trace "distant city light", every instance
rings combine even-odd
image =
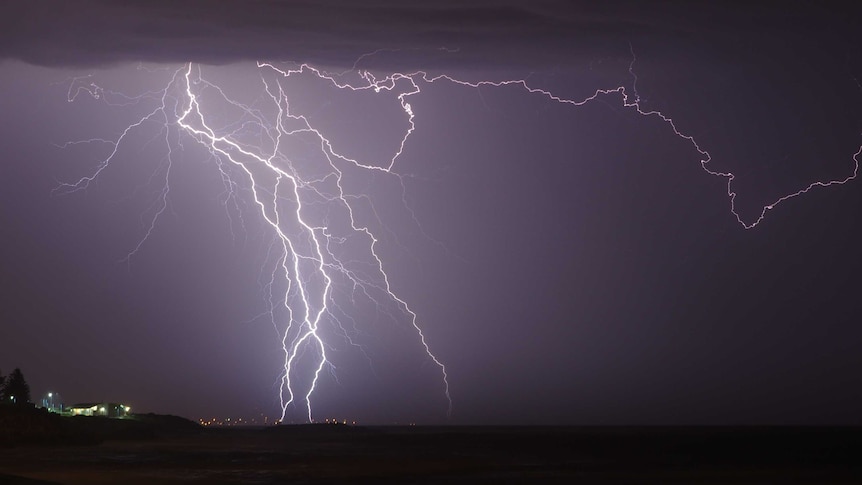
[[[269,416],[261,414],[259,416],[250,418],[241,417],[223,418],[214,417],[208,418],[200,418],[196,421],[202,426],[209,427],[227,427],[250,426],[267,426],[285,424],[280,419],[270,420]],[[356,421],[343,418],[327,418],[322,422],[317,422],[318,424],[349,425],[356,425]],[[290,423],[293,424],[300,424],[298,423]]]

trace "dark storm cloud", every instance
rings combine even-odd
[[[218,1],[194,0],[181,2],[161,0],[98,1],[21,0],[6,3],[0,23],[0,56],[48,66],[99,65],[127,61],[228,63],[248,59],[297,60],[349,65],[360,54],[382,48],[414,49],[410,62],[426,66],[441,62],[471,66],[518,63],[531,65],[556,64],[609,44],[617,47],[641,36],[679,38],[727,37],[739,31],[805,31],[825,22],[853,27],[846,15],[806,4],[805,9],[773,4],[696,7],[684,2],[645,3],[626,2],[502,1],[457,2],[452,0],[430,2],[370,1]],[[458,55],[440,55],[441,47],[461,49]],[[405,62],[402,55],[399,60],[385,59],[376,62]]]

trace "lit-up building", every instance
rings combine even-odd
[[[79,403],[69,407],[68,412],[74,416],[100,416],[112,418],[121,418],[129,415],[130,411],[130,407],[119,403]]]

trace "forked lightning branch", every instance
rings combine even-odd
[[[155,103],[144,116],[124,128],[116,139],[95,138],[74,143],[96,142],[109,145],[108,154],[84,178],[59,186],[61,193],[84,189],[120,158],[121,148],[133,132],[159,126],[157,138],[165,144],[167,166],[142,238],[130,251],[129,258],[142,249],[170,204],[171,168],[188,140],[207,149],[229,197],[241,197],[239,188],[246,188],[256,213],[274,237],[276,257],[266,290],[270,318],[278,333],[284,355],[279,396],[283,420],[291,409],[300,410],[309,422],[314,421],[313,402],[323,374],[338,374],[327,353],[341,345],[359,346],[351,337],[356,321],[336,298],[335,286],[346,287],[341,293],[364,299],[382,308],[394,307],[415,333],[416,349],[439,369],[441,391],[453,411],[446,365],[432,352],[433,344],[426,339],[418,316],[390,282],[385,259],[380,255],[378,234],[357,214],[368,198],[345,187],[355,171],[379,173],[401,182],[397,158],[410,148],[410,137],[416,127],[411,98],[423,95],[422,88],[433,83],[449,83],[468,89],[516,86],[539,103],[561,103],[575,108],[598,99],[620,104],[638,115],[661,118],[673,134],[691,143],[701,156],[700,163],[707,174],[726,178],[731,212],[744,228],[753,228],[762,221],[767,211],[788,199],[818,187],[844,183],[856,177],[861,149],[852,155],[855,165],[853,172],[838,180],[815,181],[764,206],[755,220],[744,221],[735,210],[734,174],[710,170],[710,154],[663,113],[642,108],[637,91],[632,57],[630,86],[601,87],[584,99],[568,99],[528,84],[525,79],[464,81],[448,75],[431,75],[422,71],[379,75],[366,71],[331,73],[304,63],[285,69],[273,63],[257,62],[259,81],[253,88],[261,92],[266,109],[230,98],[222,88],[204,78],[200,67],[191,63],[175,70],[165,86],[137,97],[123,97],[125,104]],[[405,128],[395,137],[400,141],[386,160],[361,160],[336,150],[328,135],[305,116],[291,111],[291,97],[301,96],[285,84],[293,76],[310,77],[335,89],[395,96],[403,112]],[[107,93],[89,79],[77,78],[70,85],[69,102],[84,94],[102,99]],[[312,139],[321,165],[311,171],[290,152],[294,142],[307,146]],[[214,117],[212,99],[240,114],[232,124]],[[360,258],[354,253],[359,246],[365,254]],[[319,207],[328,207],[322,216]]]

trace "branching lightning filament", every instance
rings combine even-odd
[[[200,66],[191,63],[174,71],[165,87],[134,98],[108,92],[86,78],[75,78],[69,88],[69,102],[83,95],[123,105],[155,100],[156,106],[112,140],[92,139],[83,142],[107,144],[111,150],[89,175],[57,188],[61,193],[85,189],[114,163],[125,140],[134,132],[155,124],[167,149],[162,189],[155,201],[142,238],[128,254],[129,259],[142,249],[169,204],[171,170],[178,150],[191,139],[208,151],[223,183],[227,200],[237,201],[241,187],[250,192],[250,203],[273,235],[274,266],[267,276],[268,314],[279,335],[284,354],[279,393],[282,421],[291,408],[301,411],[309,422],[314,422],[313,399],[323,373],[338,373],[329,355],[338,344],[327,337],[336,333],[346,344],[358,346],[351,337],[356,323],[340,305],[335,288],[347,288],[341,293],[372,302],[386,312],[396,308],[401,320],[412,325],[416,345],[439,370],[442,392],[452,409],[446,365],[435,355],[421,327],[419,316],[393,287],[379,248],[377,232],[359,212],[372,203],[364,194],[348,186],[347,179],[356,171],[394,179],[405,188],[397,169],[399,157],[409,148],[409,140],[416,127],[410,98],[421,94],[423,87],[433,83],[449,83],[469,89],[510,86],[520,88],[526,96],[535,96],[546,102],[580,106],[600,98],[615,100],[639,115],[662,119],[675,135],[691,143],[701,156],[701,166],[709,174],[726,178],[731,211],[746,229],[761,223],[766,212],[782,202],[819,186],[845,183],[857,176],[859,151],[852,155],[855,165],[853,172],[841,180],[817,181],[764,206],[757,220],[743,221],[734,205],[733,174],[710,170],[710,155],[662,112],[643,109],[636,88],[636,77],[631,66],[632,85],[597,89],[591,96],[578,100],[564,98],[546,90],[532,87],[525,79],[469,82],[445,74],[431,75],[425,72],[395,73],[380,77],[370,72],[353,69],[348,83],[346,73],[330,73],[307,64],[284,68],[272,63],[258,62],[261,100],[250,105],[230,98],[224,89],[202,77]],[[391,156],[382,161],[361,160],[335,149],[329,137],[306,116],[292,111],[288,78],[309,77],[338,90],[394,95],[403,113],[405,127]],[[314,170],[308,170],[306,161],[292,155],[295,146],[313,146],[320,163]],[[213,112],[211,101],[240,113],[240,119],[226,124]],[[347,248],[364,250],[363,262],[347,252]]]

